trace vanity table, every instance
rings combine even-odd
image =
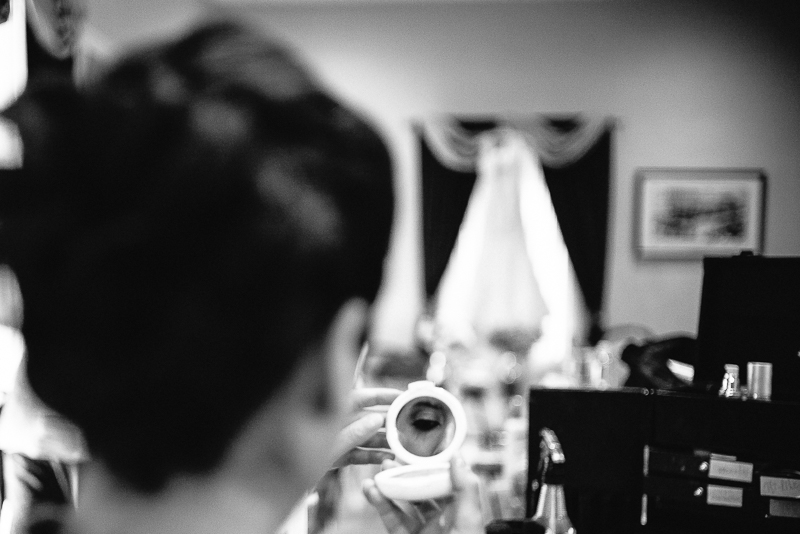
[[[552,429],[559,438],[566,458],[564,484],[568,513],[579,534],[643,534],[800,533],[800,518],[776,516],[800,512],[800,492],[792,499],[771,495],[763,480],[792,488],[800,473],[800,402],[766,402],[674,393],[644,389],[596,390],[531,388],[530,393],[530,427],[528,491],[526,516],[532,517],[537,499],[537,461],[540,447],[535,437],[542,428]],[[788,511],[775,509],[775,503],[788,505]]]

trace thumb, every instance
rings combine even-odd
[[[385,418],[384,414],[375,412],[370,412],[347,426],[339,433],[334,446],[335,458],[340,458],[354,448],[362,444],[376,433],[384,424]]]

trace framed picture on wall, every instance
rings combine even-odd
[[[635,201],[636,215],[635,219],[634,246],[640,259],[700,259],[706,256],[728,256],[748,251],[758,254],[762,252],[764,226],[766,177],[760,169],[667,169],[652,168],[637,170]]]

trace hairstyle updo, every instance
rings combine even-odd
[[[134,53],[80,91],[62,81],[31,87],[6,114],[19,125],[24,145],[23,171],[0,179],[0,254],[17,274],[25,308],[23,330],[28,350],[28,375],[35,392],[49,405],[76,423],[84,432],[91,451],[118,476],[140,490],[155,491],[175,472],[202,473],[215,466],[242,425],[283,383],[306,348],[320,341],[338,308],[350,297],[374,300],[380,284],[393,216],[392,169],[389,154],[380,136],[357,115],[329,96],[285,49],[234,23],[204,26],[177,41]]]

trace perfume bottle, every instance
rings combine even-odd
[[[737,364],[725,364],[725,373],[723,377],[722,385],[718,395],[728,398],[739,398],[741,395],[740,389],[739,368]]]

